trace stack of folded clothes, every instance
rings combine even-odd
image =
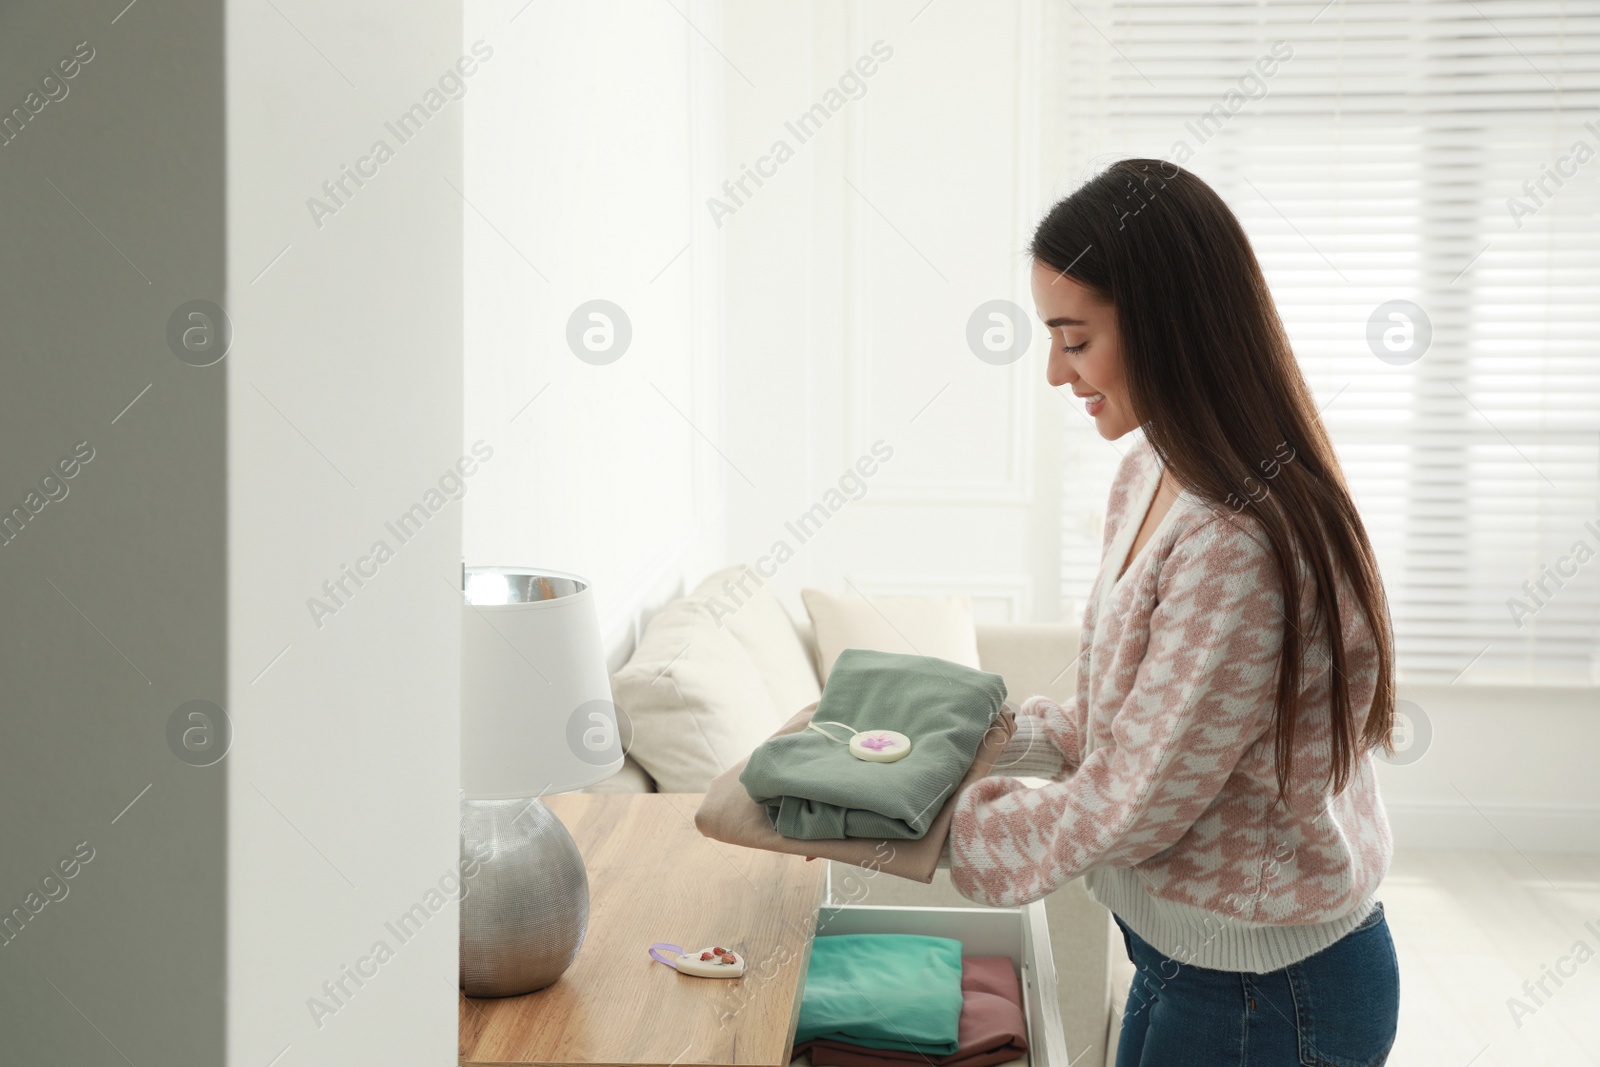
[[[1012,961],[1004,957],[962,957],[960,941],[920,935],[866,934],[818,937],[814,940],[795,1039],[794,1056],[808,1055],[813,1067],[899,1067],[924,1061],[938,1067],[991,1067],[1027,1056],[1028,1044],[1019,986]]]
[[[842,741],[809,729],[770,737],[752,752],[739,778],[752,800],[765,807],[773,828],[784,837],[805,840],[860,838],[916,840],[927,832],[945,800],[971,768],[986,733],[997,718],[1007,693],[1001,676],[933,657],[846,648],[833,665],[812,722],[843,724],[829,727]],[[910,753],[893,762],[874,762],[852,756],[845,742],[850,731],[886,731],[900,732],[911,740]]]
[[[711,781],[695,816],[695,825],[706,837],[738,846],[779,853],[824,858],[927,884],[933,880],[945,847],[959,791],[988,775],[1003,754],[1016,726],[1011,708],[1003,707],[1000,716],[987,733],[963,779],[946,799],[923,836],[917,840],[852,838],[805,841],[786,837],[773,828],[767,807],[754,801],[738,779],[748,763],[745,758]],[[773,736],[783,736],[805,730],[818,705],[815,701],[792,716]]]

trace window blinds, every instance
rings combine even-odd
[[[1378,551],[1394,619],[1403,683],[1600,685],[1600,89],[1600,3],[1544,0],[1140,3],[1077,0],[1046,5],[1042,159],[1059,196],[1110,160],[1138,154],[1179,161],[1215,187],[1240,217],[1257,251]],[[1122,443],[1102,443],[1084,418],[1068,417],[1062,590],[1069,611],[1080,612],[1098,562],[1104,496]]]

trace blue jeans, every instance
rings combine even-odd
[[[1173,962],[1116,919],[1135,970],[1120,1035],[1115,1067],[1380,1067],[1386,1060],[1396,1035],[1399,998],[1397,959],[1381,902],[1362,923],[1331,946],[1284,969],[1263,974],[1221,971]]]

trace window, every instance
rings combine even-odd
[[[1600,183],[1600,4],[1523,1],[1160,4],[1080,0],[1046,9],[1043,162],[1059,193],[1106,162],[1129,155],[1166,158],[1190,168],[1224,195],[1250,234],[1377,549],[1392,607],[1403,683],[1600,684]],[[1067,446],[1062,595],[1078,613],[1098,562],[1100,512],[1117,456],[1082,419],[1071,418]]]

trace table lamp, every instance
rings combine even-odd
[[[591,785],[619,771],[623,757],[593,592],[587,580],[575,575],[518,567],[463,567],[464,605],[462,614],[460,987],[471,997],[515,996],[541,989],[556,981],[575,957],[588,926],[588,881],[583,861],[569,832],[538,798]]]

